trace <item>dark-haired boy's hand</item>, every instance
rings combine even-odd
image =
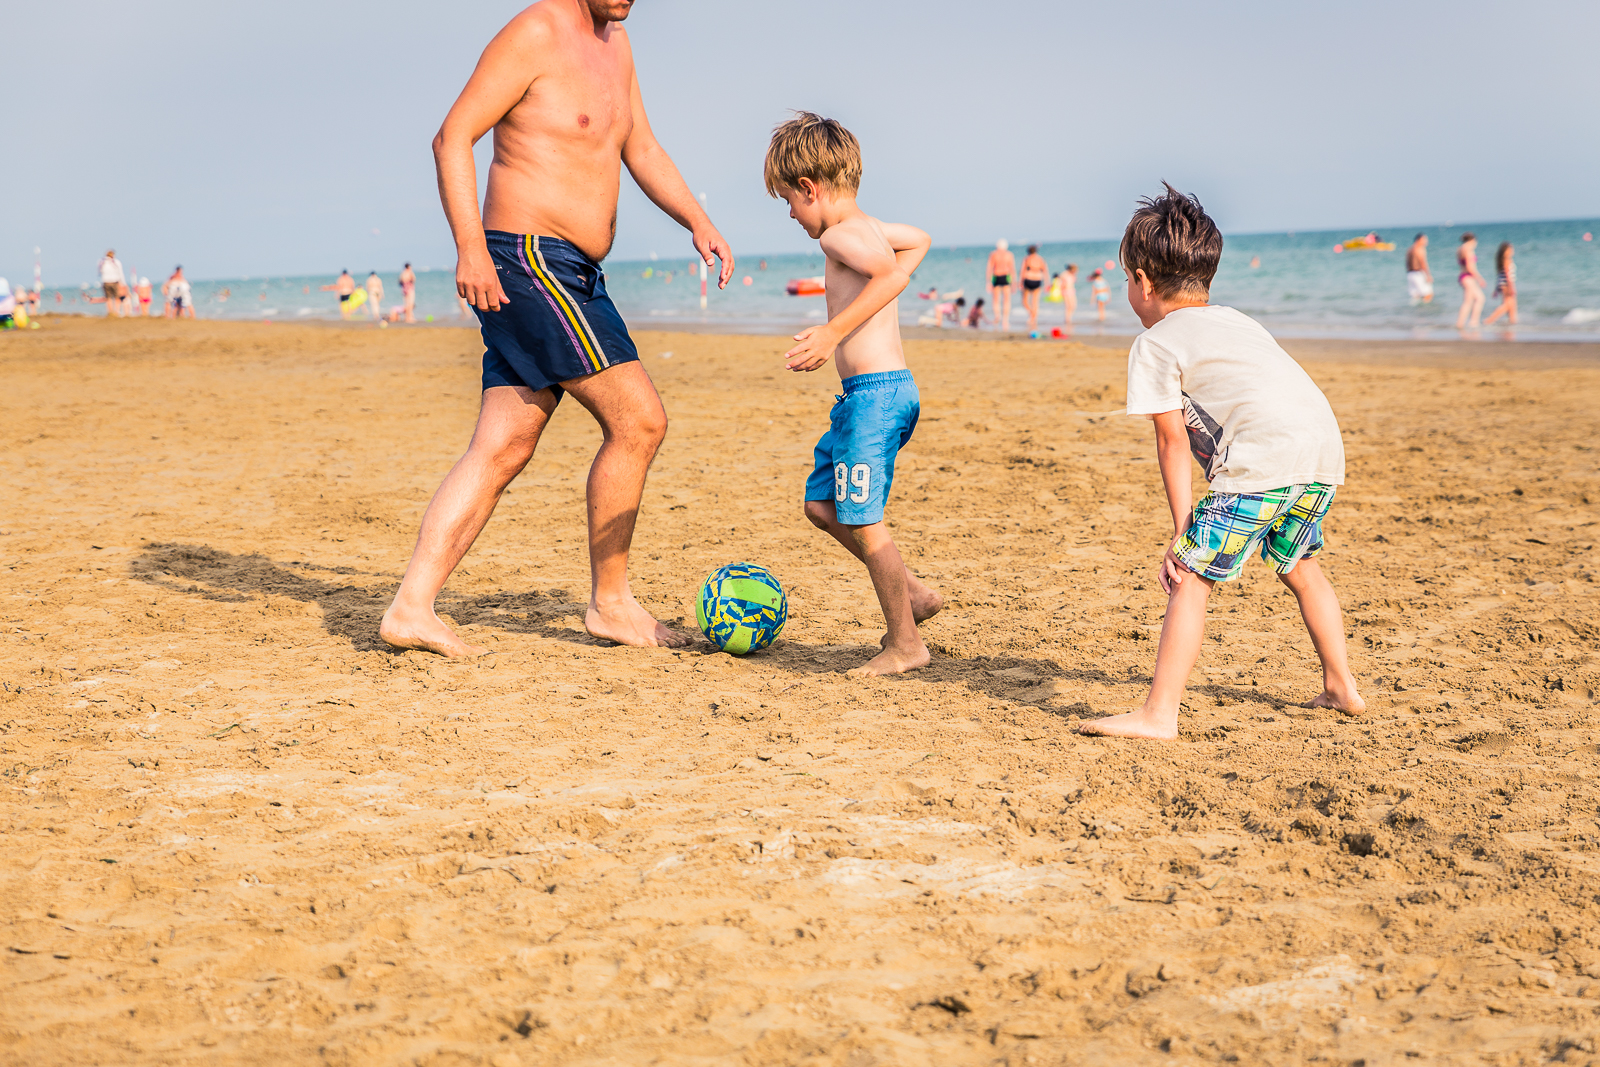
[[[1185,575],[1193,573],[1174,553],[1174,548],[1183,535],[1179,533],[1169,544],[1158,567],[1157,580],[1163,591],[1169,595],[1173,592],[1177,585],[1181,584]]]

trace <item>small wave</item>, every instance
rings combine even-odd
[[[263,317],[269,317],[279,314],[279,309],[273,308],[261,310],[260,314]]]
[[[315,309],[307,307],[308,308],[300,308],[296,313],[297,316],[307,316],[315,313]]]
[[[1582,325],[1600,320],[1600,309],[1584,308],[1574,308],[1567,313],[1560,322],[1565,325]]]

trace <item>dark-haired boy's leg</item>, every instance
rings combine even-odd
[[[1134,712],[1079,723],[1078,733],[1146,739],[1172,740],[1178,737],[1177,717],[1187,680],[1198,658],[1203,634],[1208,598],[1216,582],[1186,569],[1170,595],[1162,630],[1151,688],[1141,708]]]
[[[1303,619],[1323,667],[1324,691],[1303,706],[1335,709],[1351,715],[1360,715],[1365,709],[1365,703],[1359,694],[1356,682],[1349,668],[1342,613],[1336,592],[1314,559],[1301,559],[1291,571],[1279,574],[1279,579],[1297,598]]]

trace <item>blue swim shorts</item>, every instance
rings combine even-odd
[[[1259,544],[1262,557],[1280,574],[1291,572],[1301,559],[1317,556],[1324,546],[1321,522],[1331,505],[1336,491],[1334,486],[1311,482],[1253,494],[1208,493],[1194,508],[1190,527],[1174,547],[1174,555],[1191,570],[1213,581],[1230,581],[1239,577],[1247,558]]]
[[[806,501],[834,501],[838,522],[849,526],[870,525],[882,520],[893,479],[896,455],[911,438],[920,413],[919,393],[911,372],[905,370],[852,376],[841,381],[842,391],[831,411],[830,428],[815,446],[815,466],[806,483]]]
[[[558,383],[590,375],[617,364],[636,361],[639,355],[621,316],[607,294],[602,269],[570,243],[557,238],[486,231],[487,244],[508,301],[497,311],[477,311],[485,347],[482,382],[484,390],[497,386],[525,386],[534,390],[553,388],[559,400],[562,391]]]

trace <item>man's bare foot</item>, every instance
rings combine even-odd
[[[1353,687],[1346,690],[1337,690],[1332,686],[1316,697],[1300,706],[1310,708],[1323,708],[1337,710],[1347,715],[1358,716],[1364,712],[1366,707],[1365,702]]]
[[[631,597],[627,600],[601,609],[592,599],[585,615],[585,629],[593,636],[628,646],[682,648],[691,644],[691,636],[671,629],[656,620]]]
[[[384,641],[395,648],[428,651],[450,658],[469,658],[486,654],[489,650],[485,647],[470,645],[461,640],[431,609],[425,614],[404,612],[392,603],[380,623],[379,634]]]
[[[1178,736],[1175,716],[1169,717],[1147,713],[1142,709],[1135,712],[1098,719],[1080,722],[1077,729],[1079,734],[1159,740],[1175,740]]]
[[[937,591],[918,582],[908,589],[912,605],[914,621],[920,624],[938,613],[944,606],[944,599]]]
[[[919,644],[916,649],[904,650],[885,647],[881,653],[862,666],[848,671],[847,675],[857,677],[880,676],[902,673],[928,665],[931,661],[931,656],[926,647]]]

